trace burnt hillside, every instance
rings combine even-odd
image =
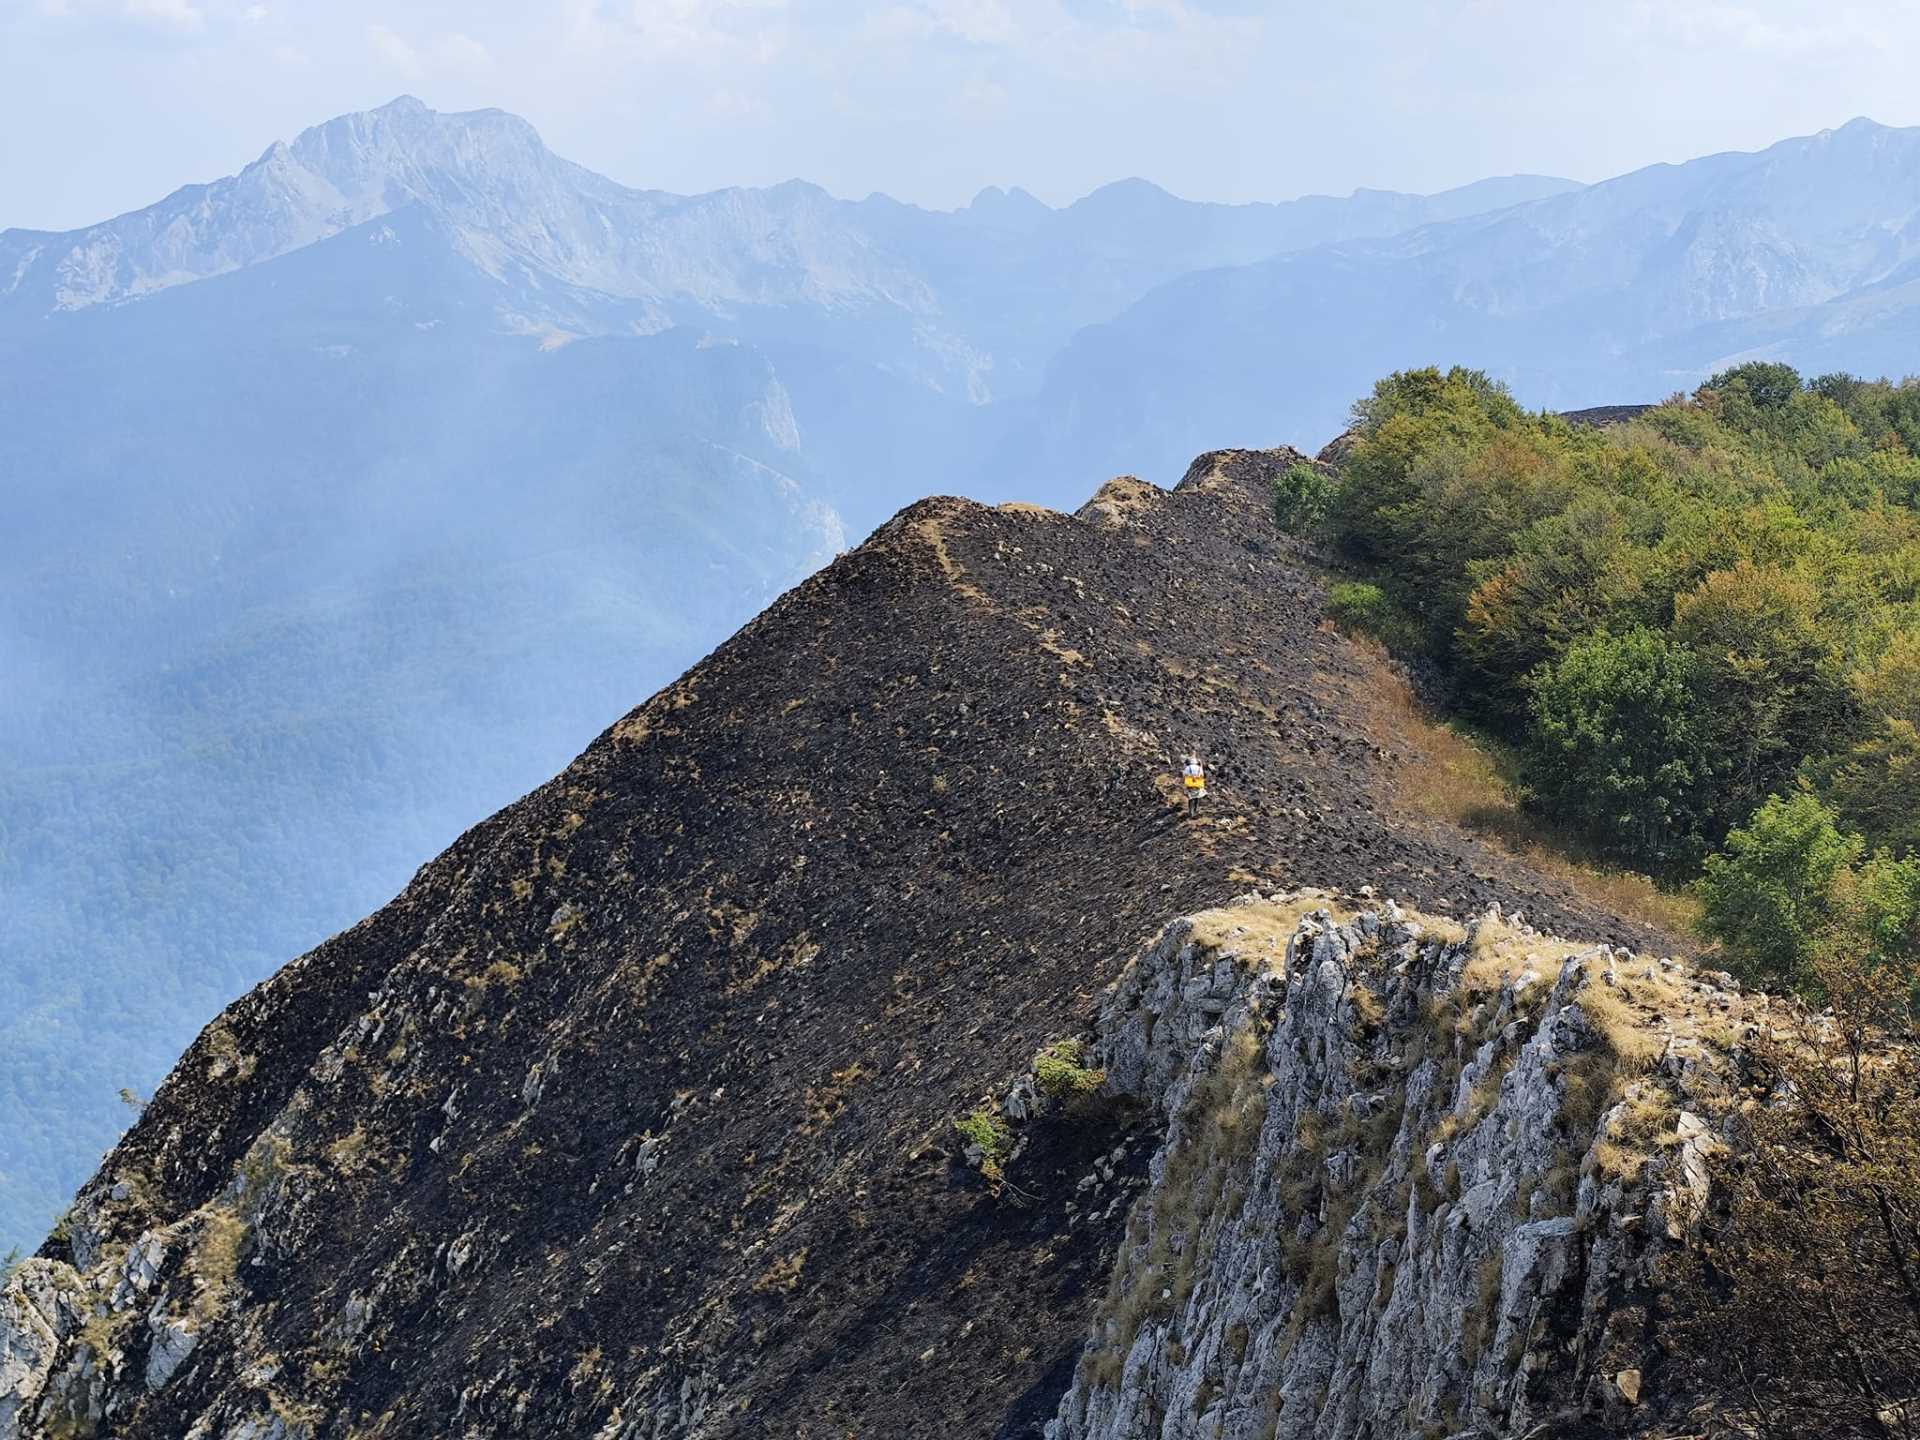
[[[41,1254],[127,1287],[75,1360],[86,1299],[49,1267],[40,1280],[56,1358],[13,1422],[19,1435],[274,1437],[1025,1436],[1057,1407],[1126,1214],[1123,1204],[1088,1204],[1080,1177],[1145,1163],[1123,1117],[1041,1133],[997,1196],[957,1160],[951,1120],[1023,1069],[1041,1043],[1084,1027],[1127,954],[1163,921],[1254,886],[1375,887],[1429,911],[1463,915],[1494,899],[1563,934],[1645,941],[1472,840],[1390,810],[1359,695],[1367,657],[1319,626],[1322,598],[1268,518],[1268,482],[1296,453],[1209,454],[1174,492],[1116,479],[1076,514],[925,500],[782,599],[687,675],[608,730],[564,774],[463,837],[387,908],[286,968],[208,1027]],[[1197,820],[1181,813],[1174,774],[1187,747],[1209,758],[1213,796]]]

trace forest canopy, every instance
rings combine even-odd
[[[1920,385],[1833,375],[1807,381],[1786,365],[1749,363],[1622,423],[1597,428],[1523,410],[1496,381],[1467,369],[1398,372],[1356,405],[1336,484],[1322,494],[1298,476],[1275,495],[1283,524],[1316,533],[1378,590],[1362,622],[1439,677],[1459,713],[1512,745],[1527,799],[1605,857],[1674,882],[1698,881],[1707,929],[1750,977],[1816,990],[1811,951],[1841,926],[1858,952],[1911,966],[1920,960]]]

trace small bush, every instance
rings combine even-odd
[[[1003,1117],[991,1107],[980,1106],[954,1122],[955,1128],[966,1142],[980,1153],[980,1170],[990,1178],[997,1178],[1000,1172],[1000,1163],[1011,1151],[1012,1135]]]
[[[1075,1037],[1051,1043],[1037,1053],[1032,1063],[1032,1068],[1041,1091],[1051,1099],[1060,1100],[1082,1099],[1097,1092],[1107,1079],[1105,1070],[1085,1066],[1085,1044]]]
[[[1276,521],[1284,531],[1297,536],[1311,536],[1323,530],[1329,514],[1337,483],[1328,471],[1309,464],[1296,463],[1273,482],[1274,510]]]
[[[1832,811],[1813,795],[1799,792],[1790,798],[1770,797],[1746,826],[1729,834],[1725,853],[1710,857],[1698,888],[1702,903],[1701,929],[1724,945],[1729,968],[1748,982],[1793,989],[1811,997],[1822,996],[1816,962],[1821,953],[1838,952],[1862,955],[1871,969],[1886,965],[1909,975],[1920,969],[1920,857],[1895,858],[1883,851],[1867,857],[1863,838],[1840,831]]]
[[[1364,634],[1372,637],[1395,653],[1408,654],[1422,649],[1421,627],[1379,586],[1368,582],[1337,581],[1328,588],[1327,614],[1343,632]]]

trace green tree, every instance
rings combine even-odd
[[[1296,463],[1273,481],[1275,519],[1285,532],[1298,536],[1314,536],[1324,525],[1329,513],[1335,488],[1334,476],[1326,469],[1312,464]]]
[[[1765,362],[1749,362],[1715,375],[1702,387],[1705,392],[1727,397],[1737,397],[1762,410],[1777,410],[1787,406],[1802,390],[1802,380],[1797,370],[1789,365]]]
[[[1811,983],[1810,965],[1818,940],[1832,919],[1836,880],[1851,870],[1865,850],[1863,839],[1840,831],[1832,811],[1811,793],[1799,792],[1788,798],[1770,796],[1747,825],[1729,833],[1724,852],[1708,857],[1699,886],[1703,931],[1726,947],[1730,969],[1752,981],[1801,989]]]
[[[1920,385],[1825,375],[1810,385],[1788,366],[1743,364],[1625,424],[1597,429],[1522,410],[1498,383],[1478,371],[1426,369],[1393,374],[1357,405],[1323,532],[1360,571],[1332,603],[1346,627],[1411,633],[1440,688],[1519,748],[1537,804],[1554,806],[1609,852],[1646,870],[1689,866],[1776,795],[1807,784],[1835,813],[1837,830],[1900,862],[1920,846],[1920,664]]]
[[[1701,790],[1707,777],[1694,692],[1693,657],[1655,630],[1636,627],[1620,635],[1601,633],[1577,639],[1558,660],[1541,666],[1529,680],[1532,731],[1524,755],[1524,776],[1536,806],[1576,825],[1604,852],[1663,869],[1696,851]]]
[[[1768,794],[1786,787],[1805,754],[1853,731],[1857,720],[1839,642],[1822,623],[1823,592],[1813,577],[1795,570],[1743,561],[1731,569],[1708,575],[1695,590],[1676,601],[1673,634],[1695,652],[1707,737],[1724,768],[1725,783],[1717,808],[1724,825],[1750,813]]]
[[[1875,732],[1839,756],[1809,770],[1820,777],[1820,791],[1847,827],[1858,831],[1872,843],[1900,856],[1920,855],[1920,729],[1911,721],[1886,715]]]
[[[1512,554],[1496,566],[1481,566],[1477,584],[1467,600],[1460,638],[1463,653],[1487,683],[1485,689],[1516,711],[1526,704],[1521,679],[1542,664],[1557,659],[1569,645],[1634,609],[1641,597],[1645,554],[1635,543],[1627,506],[1615,495],[1600,493],[1578,496],[1563,509],[1532,525],[1520,536]]]

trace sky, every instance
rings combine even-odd
[[[1060,204],[1111,180],[1139,174],[1186,198],[1246,201],[1374,187],[1428,192],[1491,175],[1534,172],[1594,181],[1650,163],[1763,145],[1867,115],[1889,125],[1920,124],[1909,58],[1920,51],[1920,0],[1354,0],[1267,4],[1246,0],[455,0],[0,0],[0,227],[72,228],[150,203],[182,184],[226,175],[307,126],[411,92],[441,111],[497,106],[525,116],[556,151],[629,185],[688,191],[805,177],[849,198],[877,191],[947,209],[990,184],[1019,185]]]

